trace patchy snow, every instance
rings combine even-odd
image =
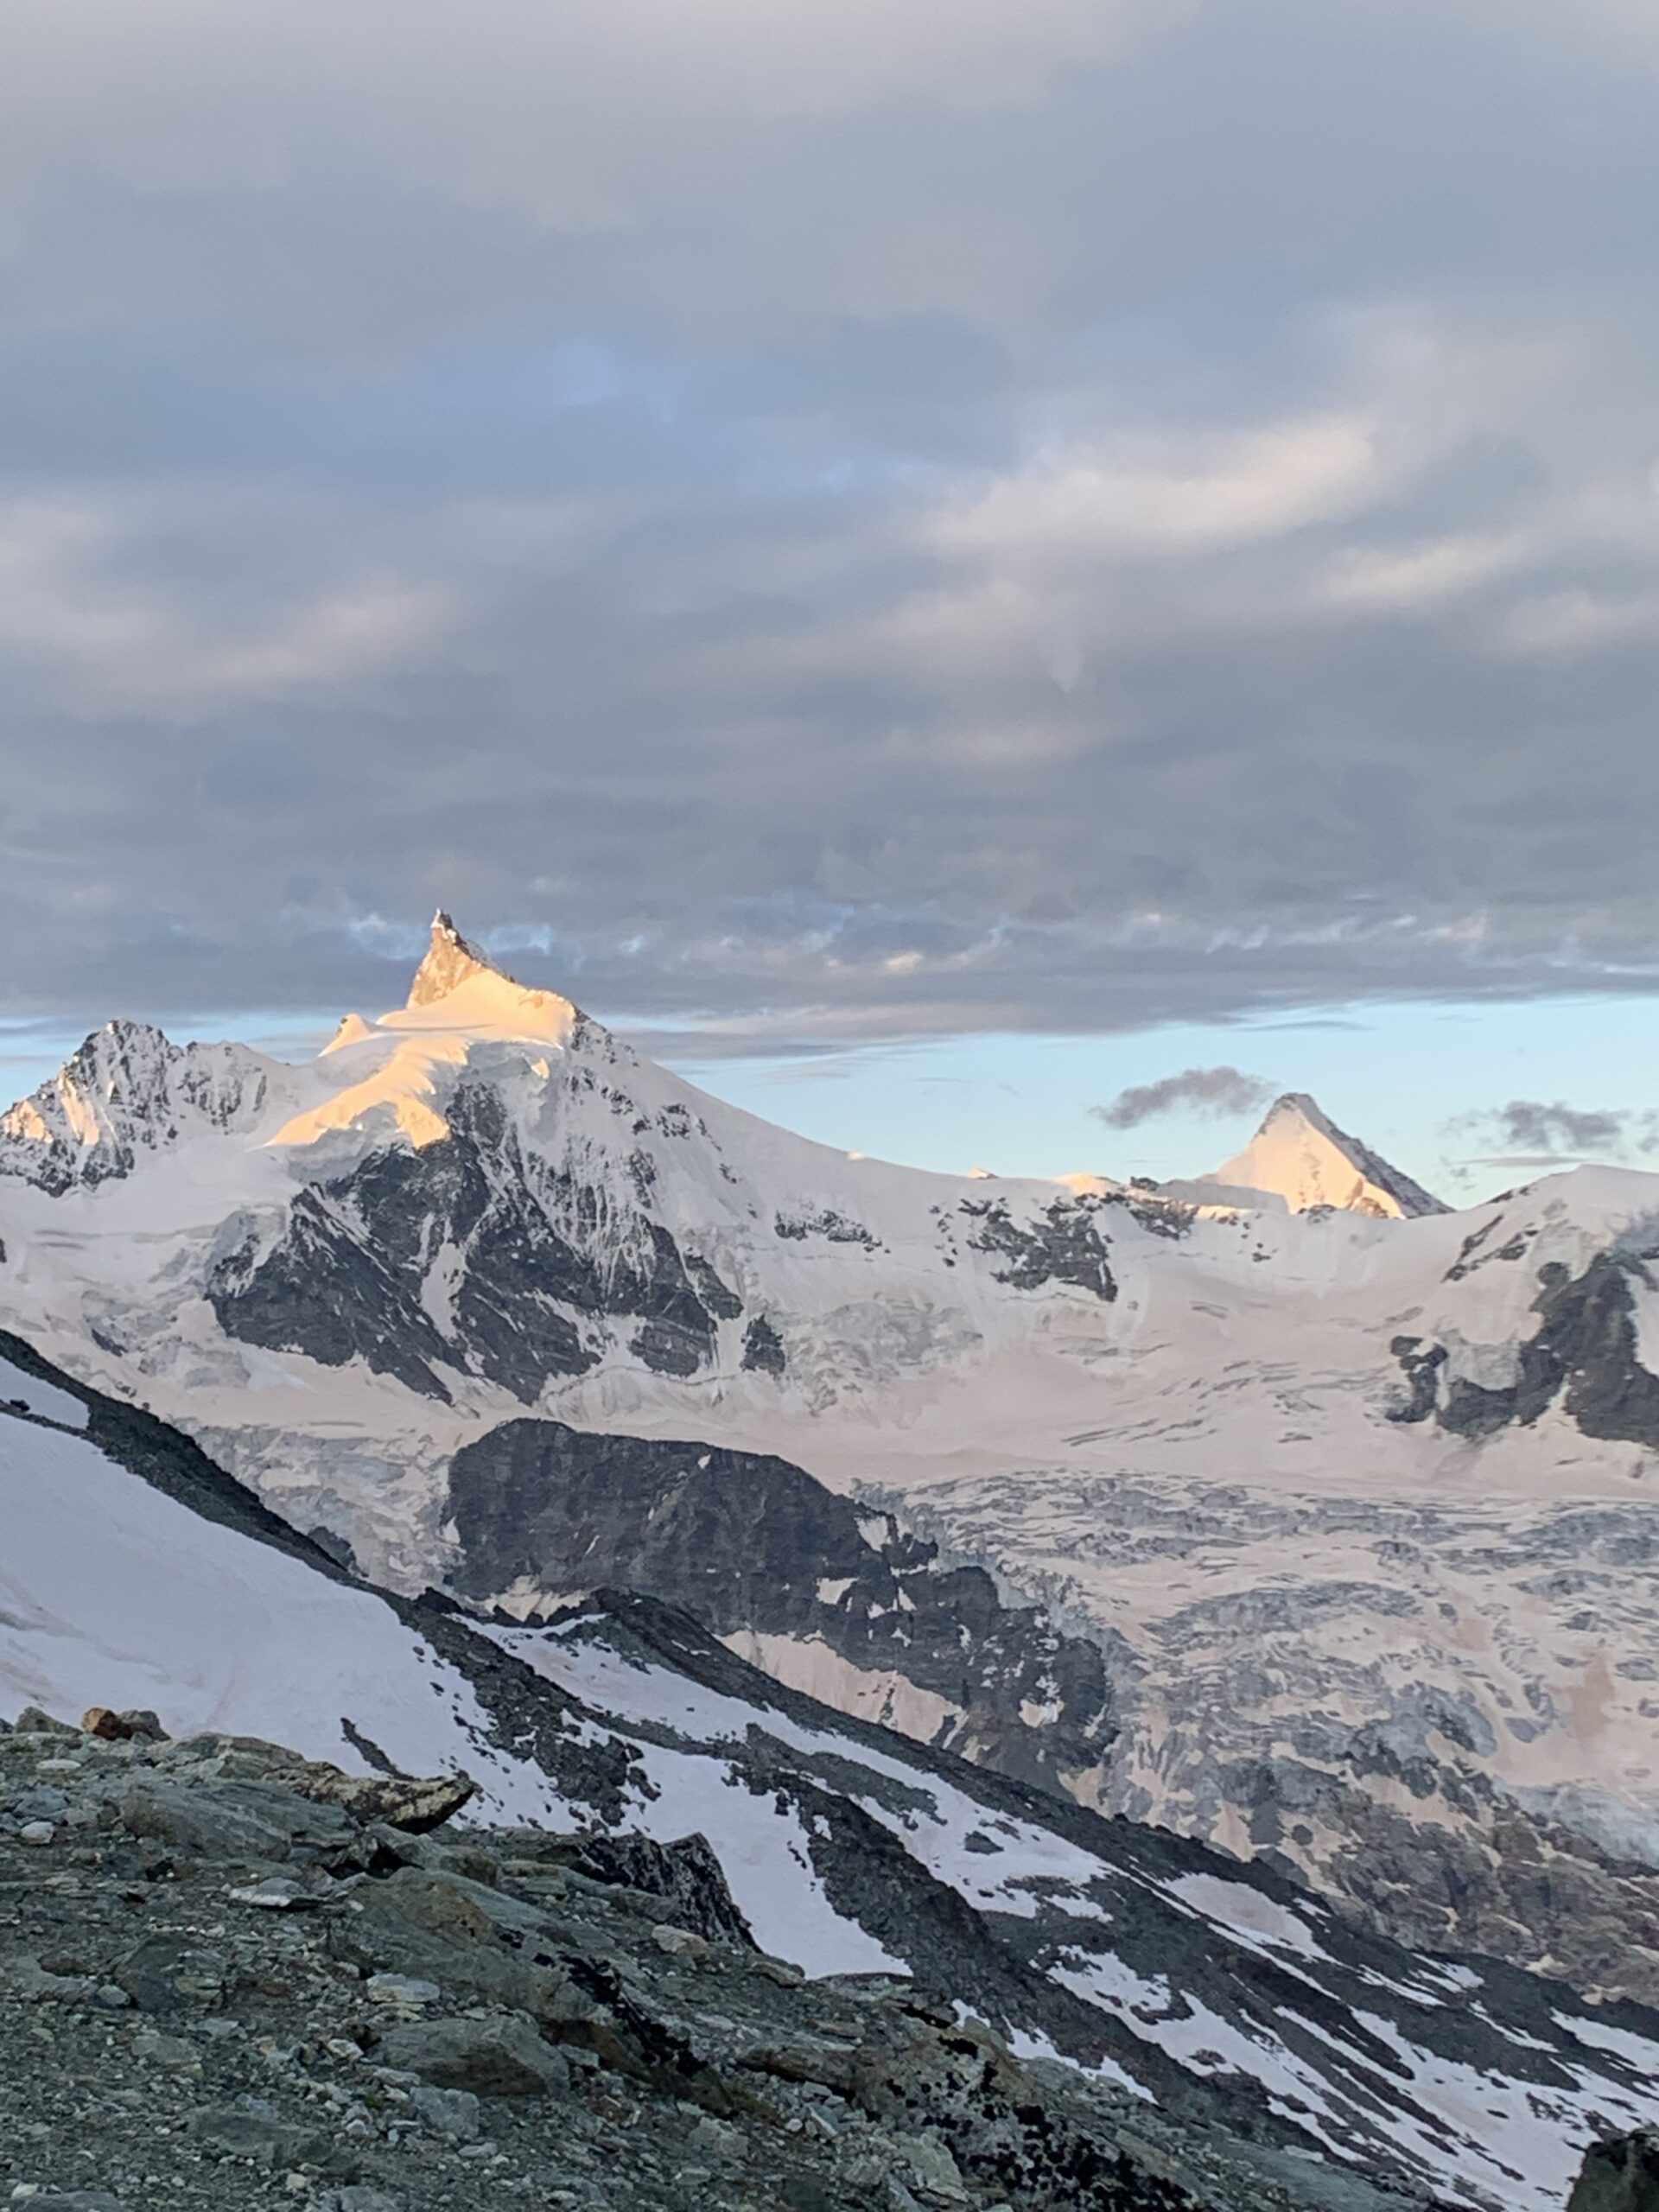
[[[1205,1873],[1186,1875],[1164,1885],[1166,1893],[1178,1898],[1211,1922],[1248,1942],[1260,1943],[1312,1960],[1327,1957],[1302,1918],[1249,1885]]]
[[[925,1743],[945,1740],[963,1717],[963,1709],[936,1693],[922,1688],[896,1671],[861,1669],[834,1650],[822,1637],[740,1630],[721,1638],[728,1649],[779,1681],[840,1711],[893,1728]],[[849,1584],[819,1586],[820,1600],[827,1586],[843,1594]]]
[[[644,1832],[666,1842],[692,1833],[702,1833],[716,1853],[734,1899],[764,1950],[795,1963],[811,1977],[876,1971],[907,1975],[910,1969],[853,1920],[835,1911],[814,1864],[799,1815],[791,1808],[779,1808],[772,1796],[756,1796],[720,1758],[648,1744],[642,1756],[651,1782],[660,1795],[638,1802],[632,1819]]]
[[[28,1413],[64,1427],[84,1430],[87,1427],[89,1415],[86,1402],[55,1385],[41,1381],[0,1356],[0,1405],[22,1406]]]
[[[609,1725],[639,1755],[628,1790],[627,1823],[663,1840],[702,1832],[762,1945],[813,1974],[907,1971],[903,1961],[833,1902],[813,1854],[825,1831],[769,1789],[753,1789],[734,1770],[733,1749],[757,1727],[804,1758],[831,1760],[836,1786],[969,1904],[1059,1930],[1052,1979],[1198,2077],[1241,2073],[1336,2157],[1355,2158],[1386,2136],[1407,2162],[1463,2204],[1551,2212],[1599,2116],[1623,2125],[1659,2115],[1659,2043],[1611,2024],[1557,2013],[1553,2082],[1522,2079],[1518,2061],[1538,2039],[1510,2034],[1518,2070],[1483,2072],[1427,2048],[1381,2012],[1351,2008],[1352,2031],[1325,2028],[1283,2004],[1264,2020],[1260,1993],[1288,1973],[1351,2007],[1355,1976],[1323,1950],[1300,1915],[1239,1879],[1200,1872],[1163,1879],[994,1806],[906,1754],[844,1733],[828,1712],[813,1726],[766,1702],[712,1691],[664,1664],[639,1662],[602,1640],[609,1617],[589,1605],[548,1630],[493,1624],[480,1631],[583,1702],[572,1740],[604,1742]],[[195,1515],[111,1461],[83,1435],[0,1414],[0,1714],[34,1702],[71,1716],[91,1703],[152,1706],[175,1734],[209,1729],[263,1736],[359,1772],[366,1767],[343,1729],[347,1719],[407,1771],[467,1770],[482,1784],[482,1817],[570,1827],[577,1816],[540,1770],[494,1747],[471,1683],[371,1591],[328,1578],[298,1558]],[[1199,1923],[1191,1945],[1140,1936],[1157,1969],[1126,1955],[1135,1927],[1154,1907]],[[1449,2021],[1472,1975],[1422,1961],[1446,1993],[1440,2012]],[[1101,2074],[1141,2095],[1129,2068],[1107,2058]]]
[[[1659,2080],[1659,2042],[1624,2028],[1589,2018],[1570,2018],[1556,2012],[1551,2016],[1557,2025],[1575,2036],[1583,2044],[1614,2053],[1656,2080]]]

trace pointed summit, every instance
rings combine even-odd
[[[1385,1218],[1410,1218],[1449,1211],[1440,1200],[1332,1122],[1309,1095],[1292,1092],[1281,1096],[1268,1110],[1249,1145],[1207,1179],[1214,1183],[1277,1194],[1294,1212],[1324,1205]]]
[[[480,973],[501,976],[503,972],[481,949],[461,934],[448,913],[440,908],[434,916],[429,948],[416,975],[405,1005],[410,1008],[427,1006],[444,998]]]

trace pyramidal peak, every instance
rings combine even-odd
[[[440,910],[434,918],[429,943],[404,1004],[372,1022],[353,1013],[344,1017],[315,1064],[328,1068],[329,1093],[286,1121],[268,1141],[276,1147],[303,1147],[332,1135],[390,1121],[416,1149],[441,1141],[451,1133],[444,1106],[461,1074],[482,1051],[487,1059],[501,1046],[545,1079],[552,1056],[565,1052],[582,1035],[602,1039],[606,1034],[562,995],[519,984],[459,931],[448,914]]]
[[[1448,1211],[1446,1205],[1330,1119],[1309,1094],[1291,1091],[1274,1100],[1249,1145],[1206,1179],[1214,1184],[1266,1192],[1281,1198],[1293,1212],[1325,1206],[1383,1218],[1412,1218]]]
[[[566,1046],[588,1020],[578,1007],[560,994],[523,984],[505,972],[480,945],[462,934],[448,913],[440,909],[434,917],[429,945],[403,1007],[383,1016],[374,1028],[382,1031],[442,1031],[486,1039]]]
[[[447,912],[439,908],[433,919],[429,946],[414,978],[405,1005],[410,1009],[429,1005],[447,997],[481,973],[511,981],[482,949],[461,934]]]

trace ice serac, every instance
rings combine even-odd
[[[1207,1179],[1217,1185],[1261,1191],[1282,1198],[1294,1212],[1324,1206],[1385,1218],[1412,1218],[1448,1211],[1443,1203],[1330,1120],[1306,1093],[1287,1093],[1274,1103],[1249,1144]]]

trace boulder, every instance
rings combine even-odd
[[[220,2001],[231,1971],[228,1959],[221,1952],[171,1936],[161,1935],[141,1941],[115,1967],[111,1979],[141,2011],[150,2013],[171,2013],[213,2008]]]
[[[1659,2131],[1644,2128],[1625,2136],[1591,2146],[1567,2205],[1567,2212],[1659,2212]]]
[[[191,2114],[187,2122],[190,2135],[212,2156],[246,2160],[268,2167],[321,2164],[334,2149],[328,2137],[320,2131],[280,2119],[262,2101],[251,2097],[236,2105],[203,2108]]]
[[[315,1802],[340,1808],[362,1823],[378,1822],[413,1834],[427,1833],[448,1821],[476,1795],[477,1785],[465,1775],[421,1779],[393,1776],[352,1776],[327,1764],[308,1762],[277,1769],[270,1777]]]
[[[21,1711],[13,1725],[16,1732],[21,1734],[49,1734],[65,1736],[76,1736],[80,1732],[73,1725],[56,1719],[37,1706],[29,1706]]]
[[[116,1710],[100,1706],[92,1706],[83,1715],[80,1726],[82,1732],[106,1741],[140,1739],[150,1741],[167,1741],[166,1732],[155,1712],[145,1709]]]
[[[359,1840],[356,1824],[340,1809],[315,1802],[289,1789],[266,1780],[215,1781],[208,1788],[147,1777],[132,1783],[118,1800],[118,1816],[128,1831],[190,1857],[261,1866],[290,1860],[332,1866],[349,1862]]]
[[[454,2143],[476,2141],[480,2133],[480,2113],[478,2095],[467,2090],[423,2085],[410,2092],[410,2107],[429,2131]]]
[[[435,2088],[470,2093],[474,2096],[537,2097],[569,2088],[569,2067],[563,2055],[549,2047],[525,2015],[511,2014],[493,2018],[453,2018],[404,2024],[389,2028],[381,2039],[378,2054],[386,2065],[413,2075]]]

